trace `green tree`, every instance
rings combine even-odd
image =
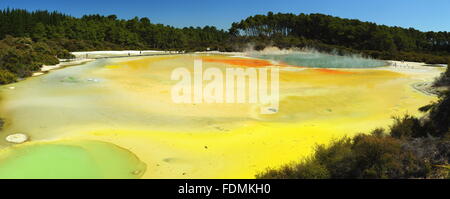
[[[33,40],[38,41],[39,41],[44,39],[46,34],[48,33],[46,33],[46,29],[44,25],[45,24],[40,23],[37,23],[33,28],[31,33],[32,37]]]

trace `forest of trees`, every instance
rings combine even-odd
[[[117,49],[135,49],[190,50],[220,49],[224,41],[228,38],[229,34],[225,31],[217,29],[211,26],[182,28],[182,29],[160,24],[154,24],[147,18],[140,18],[136,17],[129,20],[118,19],[116,15],[105,16],[97,15],[86,15],[80,18],[73,17],[56,12],[40,11],[29,12],[29,11],[17,9],[0,11],[0,40],[7,35],[18,37],[29,37],[36,41],[44,41],[51,40],[62,46],[69,51]]]
[[[55,63],[56,58],[72,58],[70,52],[77,51],[137,49],[174,50],[187,52],[211,50],[230,51],[243,51],[251,44],[258,50],[268,46],[276,46],[282,48],[301,47],[308,47],[325,52],[336,52],[340,54],[353,53],[360,53],[374,58],[425,62],[431,64],[441,64],[446,63],[450,56],[450,32],[423,32],[410,28],[390,27],[357,20],[344,19],[320,14],[274,14],[270,12],[266,15],[255,15],[232,25],[228,31],[220,30],[212,26],[177,28],[165,25],[152,23],[147,17],[141,18],[136,17],[128,20],[120,19],[115,15],[104,16],[98,15],[86,15],[78,18],[56,12],[40,11],[30,11],[19,9],[5,9],[0,11],[0,38],[2,45],[0,49],[0,68],[2,73],[0,83],[11,82],[11,75],[18,77],[26,77],[32,70],[37,69],[36,64]],[[37,55],[38,53],[47,55],[40,58],[28,58],[36,61],[23,63],[12,57],[30,57],[29,54]],[[24,48],[22,41],[26,41],[28,48]]]
[[[238,23],[233,23],[229,31],[234,38],[242,43],[254,42],[258,48],[263,48],[268,45],[274,45],[281,48],[298,47],[313,47],[325,51],[341,50],[341,52],[357,52],[369,55],[375,58],[388,59],[419,61],[427,62],[433,64],[446,64],[450,54],[450,32],[422,32],[412,28],[407,29],[398,27],[391,27],[368,22],[362,22],[358,20],[345,19],[321,14],[301,14],[297,15],[280,13],[276,14],[270,12],[266,15],[257,15],[249,17]]]
[[[0,11],[0,40],[9,35],[16,37],[29,37],[36,41],[46,41],[50,40],[70,51],[108,49],[139,49],[204,50],[208,48],[213,50],[232,51],[242,50],[242,45],[253,42],[259,45],[274,45],[282,48],[310,46],[325,50],[334,48],[362,52],[378,57],[387,56],[404,56],[407,60],[409,52],[411,56],[430,55],[438,57],[450,56],[450,32],[422,32],[412,28],[391,27],[357,20],[347,19],[320,14],[275,14],[270,12],[266,15],[257,15],[249,17],[238,23],[233,23],[229,31],[219,30],[213,26],[177,28],[160,24],[151,23],[150,19],[137,17],[128,20],[118,19],[116,15],[103,16],[99,15],[86,15],[80,18],[72,17],[58,12],[38,11],[31,12],[19,9],[6,9]],[[441,64],[446,62],[446,60],[437,60]]]

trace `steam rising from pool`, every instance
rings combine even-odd
[[[258,52],[251,52],[250,55],[257,58],[272,60],[286,64],[297,66],[304,66],[318,68],[371,68],[384,66],[388,65],[384,61],[368,58],[363,57],[360,55],[347,55],[343,56],[339,55],[322,53],[312,50],[304,50],[300,51],[292,50],[286,50],[282,51],[278,50],[265,50]]]

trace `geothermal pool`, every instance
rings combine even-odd
[[[387,67],[357,69],[349,68],[336,69],[292,67],[290,63],[276,63],[270,60],[220,55],[176,55],[130,58],[105,59],[53,71],[48,74],[31,78],[17,83],[1,87],[0,116],[6,122],[0,134],[0,178],[250,178],[269,167],[277,167],[310,155],[315,145],[327,143],[334,138],[369,131],[377,127],[388,127],[392,121],[391,117],[406,114],[419,115],[418,108],[437,98],[413,90],[412,83],[432,81],[441,71],[435,68],[425,68],[406,70],[398,70]],[[195,59],[203,59],[203,68],[214,67],[224,70],[228,67],[276,67],[280,69],[280,105],[277,114],[263,115],[259,110],[261,104],[243,103],[222,104],[206,103],[174,104],[171,98],[171,89],[177,82],[170,79],[173,70],[180,67],[193,68]],[[30,141],[23,144],[15,145],[6,142],[4,138],[12,133],[24,133],[30,136]]]
[[[357,55],[345,56],[334,55],[315,52],[290,52],[292,53],[272,54],[266,54],[258,53],[251,55],[258,58],[268,59],[284,63],[295,66],[303,66],[319,68],[372,68],[377,67],[386,66],[387,63],[383,61],[372,59],[362,57]]]
[[[146,166],[135,156],[127,150],[118,147],[112,144],[95,141],[61,141],[57,142],[53,142],[25,145],[4,149],[0,155],[0,179],[52,179],[56,178],[73,179],[84,179],[88,178],[99,179],[103,178],[128,179],[139,178],[145,171]]]

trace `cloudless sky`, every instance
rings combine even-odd
[[[257,14],[266,14],[268,11],[299,14],[300,13],[321,13],[341,17],[369,21],[392,26],[411,27],[424,31],[450,31],[450,0],[324,0],[72,0],[0,0],[0,8],[20,8],[30,10],[42,10],[57,11],[77,17],[87,14],[98,14],[107,15],[114,14],[123,19],[129,19],[135,16],[142,17],[148,17],[154,23],[161,23],[178,27],[213,25],[222,29],[228,29],[232,22],[237,22],[249,16]]]

